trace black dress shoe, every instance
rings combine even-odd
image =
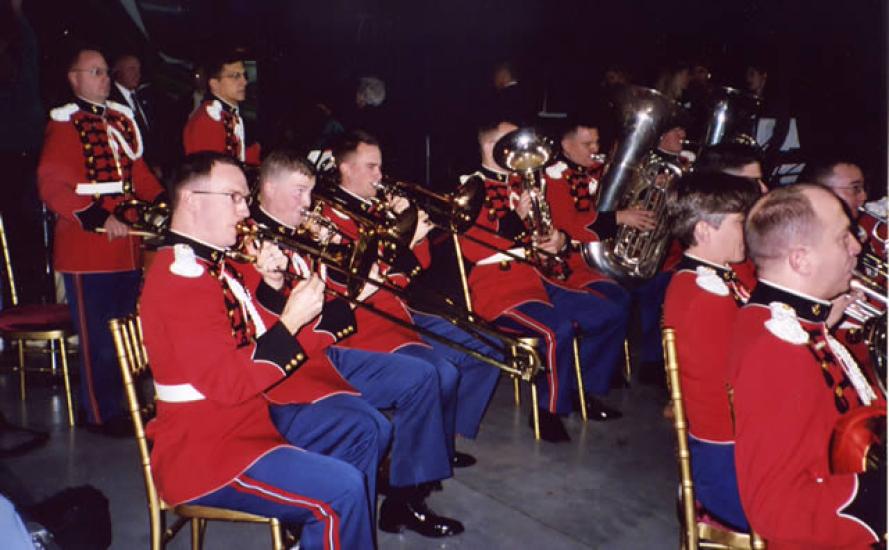
[[[88,432],[113,438],[121,438],[134,437],[135,433],[131,417],[124,415],[120,415],[112,418],[101,424],[84,423],[84,426]]]
[[[562,420],[557,414],[553,414],[548,411],[543,409],[539,409],[540,436],[543,440],[554,443],[570,441],[571,439],[565,428]],[[529,426],[533,427],[533,412],[529,419]]]
[[[401,499],[390,496],[385,499],[380,509],[379,528],[383,531],[393,533],[399,533],[408,528],[426,537],[437,538],[458,535],[464,531],[463,525],[457,520],[437,515],[428,507],[422,498]]]
[[[451,460],[452,466],[455,468],[464,468],[469,467],[474,465],[477,461],[475,457],[469,454],[456,451],[454,455]]]
[[[606,421],[618,419],[623,416],[621,412],[614,409],[609,408],[596,398],[591,396],[587,396],[586,399],[587,412],[589,420],[600,421]]]

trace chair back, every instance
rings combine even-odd
[[[676,348],[675,330],[671,328],[663,328],[663,340],[664,360],[677,441],[677,453],[680,481],[680,505],[687,548],[694,549],[698,548],[698,538],[694,488],[692,478],[690,452],[688,442],[688,425],[685,413],[679,371],[679,366]]]
[[[150,451],[144,428],[146,420],[155,414],[155,406],[153,396],[149,399],[144,396],[146,387],[151,380],[147,352],[143,343],[141,321],[137,314],[110,320],[109,326],[113,339],[123,380],[129,413],[132,419],[142,467],[144,481],[151,515],[159,514],[165,506],[160,499],[153,481],[150,465]]]
[[[3,268],[6,275],[6,281],[8,285],[12,306],[18,305],[18,298],[10,251],[9,250],[8,239],[2,214],[0,214],[0,248],[2,248],[3,264]]]

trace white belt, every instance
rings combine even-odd
[[[512,248],[507,251],[508,253],[499,252],[484,258],[476,262],[475,265],[485,265],[498,264],[502,262],[507,262],[517,260],[514,256],[525,257],[525,248]]]
[[[185,384],[167,385],[155,383],[156,396],[158,400],[173,403],[177,403],[197,401],[206,399],[206,397],[193,386],[190,384]]]
[[[75,192],[78,195],[83,195],[87,196],[94,195],[117,194],[123,193],[123,181],[110,181],[112,182],[90,183],[79,183],[76,185]]]

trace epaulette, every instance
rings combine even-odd
[[[713,294],[721,296],[729,296],[729,288],[724,281],[714,269],[703,265],[696,266],[696,277],[695,281],[698,287]]]
[[[129,119],[134,119],[134,114],[132,110],[129,106],[114,101],[106,100],[106,106],[112,109],[120,112],[126,115]]]
[[[221,102],[218,100],[212,100],[205,107],[206,111],[211,118],[215,121],[221,121],[221,113],[223,108]]]
[[[764,324],[767,330],[781,340],[797,345],[803,345],[809,342],[809,334],[802,326],[797,317],[796,312],[790,305],[775,301],[769,304],[771,316]]]
[[[485,175],[479,171],[477,171],[470,174],[463,175],[459,176],[459,180],[461,185],[465,184],[466,182],[475,177],[479,177],[480,178],[485,179]]]
[[[50,116],[52,120],[60,122],[66,122],[70,121],[72,115],[80,109],[78,105],[72,102],[53,109],[50,112]]]
[[[174,261],[169,268],[172,273],[179,276],[187,278],[197,278],[204,274],[204,268],[198,263],[193,249],[186,244],[174,244]]]
[[[569,166],[563,161],[559,161],[546,168],[545,172],[548,177],[555,179],[561,178],[564,172]]]

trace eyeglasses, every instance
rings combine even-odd
[[[221,78],[230,78],[234,80],[239,80],[242,78],[247,79],[247,74],[244,72],[235,72],[233,73],[226,73],[221,75]]]
[[[71,69],[70,73],[71,72],[84,72],[89,74],[90,76],[95,77],[106,76],[110,74],[110,70],[107,68],[92,68],[90,69]]]
[[[856,184],[858,185],[844,186],[839,186],[833,187],[833,189],[840,190],[851,190],[855,194],[861,194],[865,192],[864,184]]]
[[[196,194],[213,195],[221,195],[228,196],[234,205],[239,205],[243,204],[249,206],[253,203],[253,195],[245,195],[238,192],[221,192],[197,190],[192,190],[191,192]]]

